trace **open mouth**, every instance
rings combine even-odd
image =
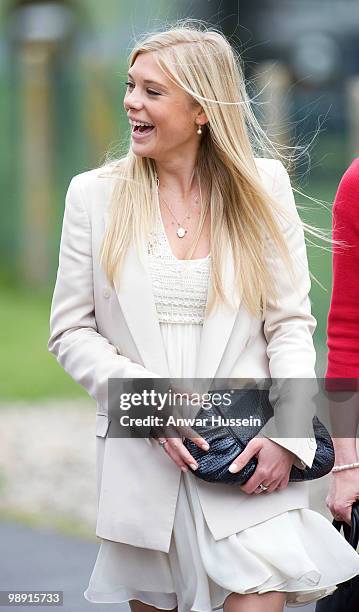
[[[154,129],[154,126],[137,126],[137,125],[133,127],[132,132],[132,133],[136,133],[138,135],[147,135],[151,133]]]
[[[131,134],[132,139],[135,143],[146,139],[156,130],[154,125],[144,121],[135,121],[130,119],[130,123],[132,127]]]

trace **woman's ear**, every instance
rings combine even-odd
[[[202,107],[200,107],[199,111],[197,112],[196,119],[199,124],[203,125],[209,122],[206,114]]]

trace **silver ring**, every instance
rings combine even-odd
[[[266,491],[268,488],[269,487],[262,484],[259,484],[258,487],[261,491]]]
[[[167,440],[159,440],[159,444],[163,449],[164,445],[169,441]]]

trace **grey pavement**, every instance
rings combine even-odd
[[[83,595],[89,580],[99,547],[99,543],[94,543],[44,530],[34,529],[18,524],[3,521],[0,525],[0,540],[1,544],[0,565],[0,590],[37,590],[41,592],[48,590],[60,590],[64,592],[64,607],[52,606],[44,606],[38,609],[50,612],[60,608],[64,612],[109,612],[114,609],[118,612],[129,612],[128,604],[96,604],[88,602]],[[306,612],[314,612],[315,605],[308,605],[296,609]],[[1,611],[13,610],[15,606],[0,606]]]
[[[128,612],[129,608],[127,604],[94,604],[87,601],[83,595],[83,591],[87,588],[88,582],[97,554],[99,544],[86,541],[48,531],[28,528],[19,524],[5,522],[0,524],[0,540],[1,544],[0,567],[0,590],[6,590],[17,589],[22,591],[33,590],[59,590],[64,592],[64,604],[61,608],[56,606],[44,606],[36,609],[47,611],[61,610],[65,612],[109,612],[114,609],[118,612]],[[2,606],[0,610],[12,610],[14,606]],[[27,608],[17,607],[18,610]]]

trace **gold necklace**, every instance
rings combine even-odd
[[[176,233],[178,237],[178,238],[182,238],[187,234],[188,230],[184,227],[184,223],[183,222],[187,217],[188,221],[191,217],[187,215],[190,208],[189,204],[188,209],[182,222],[183,223],[180,223],[174,214],[170,207],[162,195],[162,200],[175,220],[177,224],[177,229]],[[158,197],[159,199],[159,185],[160,183],[158,178],[156,174],[156,180]],[[194,201],[197,203],[198,201],[198,196],[196,196]],[[198,177],[199,184],[199,188],[201,194],[200,182]],[[201,203],[202,205],[202,201],[201,199]]]

